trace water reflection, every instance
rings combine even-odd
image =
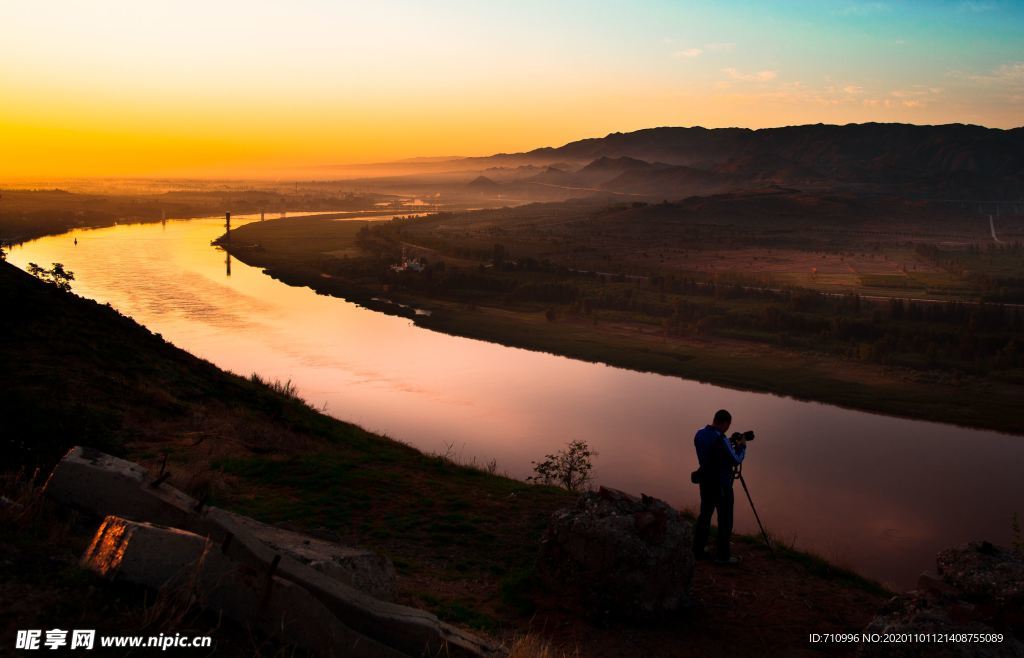
[[[721,406],[733,411],[735,429],[758,431],[744,474],[769,531],[896,585],[910,585],[919,571],[933,567],[933,553],[945,546],[977,538],[1008,542],[1014,512],[1024,512],[1020,472],[1024,459],[1024,440],[1018,437],[874,415],[769,395],[736,391],[658,375],[644,374],[425,331],[402,318],[383,315],[276,281],[209,246],[223,231],[224,217],[84,231],[39,240],[13,249],[9,259],[16,264],[62,262],[76,273],[75,292],[111,304],[183,348],[237,373],[292,380],[304,397],[335,415],[435,452],[452,445],[462,459],[497,460],[499,471],[525,477],[533,461],[575,439],[584,439],[597,449],[596,472],[601,483],[665,498],[676,505],[695,507],[698,494],[687,478],[693,467],[692,435]],[[743,495],[737,501],[737,527],[744,532],[757,531]],[[258,215],[233,217],[234,226],[260,219]]]

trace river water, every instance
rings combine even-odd
[[[933,569],[937,550],[973,539],[1010,542],[1014,512],[1024,514],[1024,437],[883,416],[773,395],[739,391],[666,376],[636,372],[432,332],[405,320],[279,282],[209,245],[223,230],[220,217],[75,231],[15,246],[8,259],[19,267],[60,262],[75,273],[74,292],[113,306],[179,346],[232,372],[294,382],[304,398],[335,416],[433,452],[449,452],[461,460],[497,461],[498,471],[520,478],[530,474],[532,462],[578,438],[596,448],[595,475],[600,484],[661,497],[678,506],[696,508],[698,495],[688,476],[695,465],[691,438],[719,407],[733,412],[733,430],[757,430],[743,471],[760,514],[772,533],[895,587],[910,587],[922,570]],[[737,529],[757,531],[749,506],[737,485]],[[236,227],[259,217],[235,216]]]

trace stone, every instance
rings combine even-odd
[[[247,569],[219,553],[207,538],[182,530],[109,516],[103,522],[82,559],[83,566],[109,579],[161,589],[176,588],[186,597],[195,596],[202,606],[216,609],[235,621],[255,628],[266,634],[320,655],[396,658],[408,655],[357,633],[338,620],[321,602],[300,586],[269,573]]]
[[[946,582],[962,591],[967,600],[981,600],[1004,606],[1024,606],[1024,551],[998,547],[988,542],[973,542],[966,545],[941,551],[937,557],[938,570]]]
[[[918,577],[917,590],[922,592],[926,592],[938,597],[943,597],[956,600],[961,597],[962,592],[945,581],[939,576],[934,573],[924,572]]]
[[[918,590],[893,597],[864,630],[864,634],[891,634],[966,633],[991,634],[1001,632],[981,621],[964,616],[958,606],[937,600],[930,594]],[[857,655],[866,658],[907,658],[924,656],[939,658],[980,658],[1015,657],[1024,658],[1024,643],[1004,633],[1004,641],[1000,643],[939,643],[895,642],[861,643]]]
[[[694,569],[692,546],[693,526],[665,502],[646,496],[638,498],[617,490],[602,487],[599,491],[581,494],[575,506],[554,513],[542,542],[540,570],[545,579],[557,587],[573,590],[592,611],[634,618],[650,618],[673,612],[690,604],[689,591]]]
[[[863,644],[858,653],[862,656],[914,656],[923,655],[945,657],[1024,656],[1024,643],[1020,640],[1024,632],[1024,558],[1019,551],[997,547],[987,542],[974,542],[963,546],[944,550],[937,555],[938,575],[924,573],[919,577],[917,589],[892,598],[866,628],[865,633],[888,634],[953,633],[1003,634],[1003,643],[929,643]]]

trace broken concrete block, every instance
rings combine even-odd
[[[194,514],[199,502],[175,488],[148,480],[146,470],[137,464],[86,447],[75,447],[57,464],[44,487],[44,493],[57,502],[103,517],[111,515],[175,527],[188,527],[187,519]]]
[[[199,502],[170,485],[150,479],[142,466],[88,448],[74,447],[56,466],[45,487],[46,494],[57,501],[102,517],[112,515],[205,533],[207,528],[198,522]],[[291,557],[330,577],[338,579],[381,599],[393,599],[395,588],[395,571],[389,560],[368,550],[347,547],[270,526],[240,515],[233,515],[233,520],[275,552]]]
[[[306,550],[294,544],[298,533],[287,533],[215,507],[200,508],[199,502],[158,480],[149,482],[143,467],[87,448],[75,447],[58,464],[47,483],[45,492],[56,501],[103,516],[111,515],[173,527],[213,539],[221,548],[215,552],[264,573],[274,565],[276,575],[308,591],[341,623],[360,635],[410,655],[424,654],[472,657],[503,655],[503,650],[441,621],[428,612],[382,601],[356,588],[361,584],[375,591],[393,591],[394,572],[389,562],[372,560],[366,553],[346,555],[343,549],[320,546]],[[109,542],[115,542],[114,528],[108,529]]]
[[[155,588],[160,588],[168,585],[177,578],[183,578],[187,572],[193,572],[202,567],[201,562],[208,551],[209,541],[205,538],[186,531],[146,523],[130,521],[116,516],[109,516],[104,519],[81,560],[82,566],[111,580],[122,580]]]
[[[300,586],[265,571],[257,571],[240,565],[218,552],[207,538],[182,530],[108,516],[103,522],[82,559],[83,566],[110,579],[144,585],[154,588],[181,587],[187,595],[195,595],[203,606],[222,611],[229,618],[323,656],[355,656],[369,658],[401,658],[407,655],[359,634],[340,621],[321,602]]]
[[[394,596],[396,573],[394,567],[388,558],[368,550],[343,546],[335,543],[262,523],[253,519],[216,508],[216,512],[206,512],[203,517],[215,523],[222,518],[221,529],[239,534],[243,532],[266,545],[273,553],[288,557],[329,577],[341,581],[382,600],[392,600]]]
[[[231,558],[260,568],[277,561],[277,575],[299,585],[311,593],[345,624],[357,632],[410,655],[440,655],[468,658],[504,655],[505,651],[442,621],[429,612],[379,600],[343,582],[325,576],[310,566],[292,557],[278,553],[251,532],[245,517],[210,506],[202,513],[204,532],[221,544],[223,552]]]

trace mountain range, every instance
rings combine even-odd
[[[445,166],[471,171],[486,171],[487,179],[510,189],[544,186],[642,196],[679,197],[777,185],[809,189],[838,189],[858,193],[893,195],[920,199],[1024,200],[1024,127],[1007,130],[960,124],[929,126],[869,123],[841,125],[808,125],[766,129],[661,127],[580,140],[558,147],[547,147],[521,153],[503,153],[481,158],[461,158],[448,161]]]

